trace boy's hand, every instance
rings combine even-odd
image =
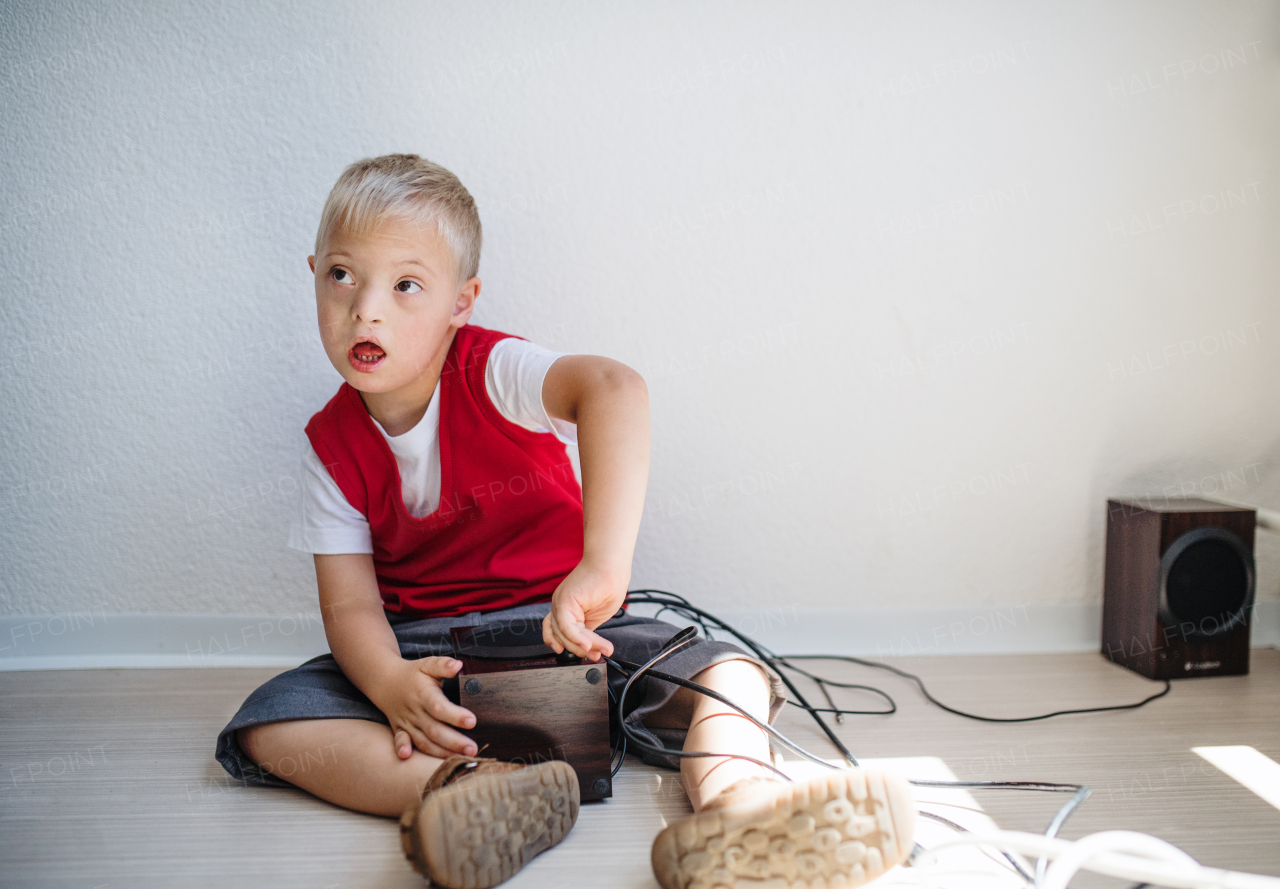
[[[588,567],[584,561],[567,575],[553,595],[551,610],[543,622],[543,641],[558,654],[567,649],[574,654],[596,663],[602,655],[612,655],[614,648],[611,642],[591,631],[614,615],[625,599],[627,578]]]
[[[396,670],[375,703],[388,719],[393,733],[395,750],[400,760],[408,759],[415,748],[427,755],[443,758],[455,754],[475,755],[478,750],[474,741],[449,727],[451,725],[466,729],[473,728],[477,720],[472,712],[452,703],[446,696],[438,680],[454,676],[462,666],[461,662],[449,657],[429,657],[403,662],[403,667]]]

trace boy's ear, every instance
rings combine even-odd
[[[307,259],[310,269],[313,274],[315,273],[315,256],[311,254]]]
[[[459,328],[466,325],[474,309],[474,304],[480,292],[481,282],[478,277],[472,277],[463,284],[456,297],[453,314],[450,325]]]

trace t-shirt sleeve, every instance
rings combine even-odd
[[[556,352],[514,337],[509,337],[499,341],[491,350],[486,369],[486,389],[492,403],[502,416],[517,425],[535,432],[552,432],[563,442],[574,446],[577,442],[576,424],[549,416],[542,399],[542,389],[546,374],[554,362],[569,353]]]
[[[288,540],[288,546],[293,549],[314,554],[373,553],[369,523],[363,515],[350,504],[309,443],[302,460],[302,476],[297,509]]]

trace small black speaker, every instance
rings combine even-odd
[[[1200,499],[1108,500],[1102,643],[1102,655],[1141,674],[1155,679],[1248,674],[1250,623],[1255,596],[1256,576],[1253,552],[1256,511]]]

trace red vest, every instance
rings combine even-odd
[[[439,509],[423,518],[412,517],[404,507],[399,470],[390,447],[373,422],[357,390],[345,382],[324,409],[313,416],[305,429],[312,446],[347,499],[370,523],[376,576],[385,610],[408,616],[446,616],[548,601],[565,576],[580,562],[583,552],[583,515],[581,493],[564,445],[551,433],[534,433],[504,419],[488,398],[484,375],[491,348],[508,334],[468,325],[457,330],[441,372],[439,426],[441,485]]]

